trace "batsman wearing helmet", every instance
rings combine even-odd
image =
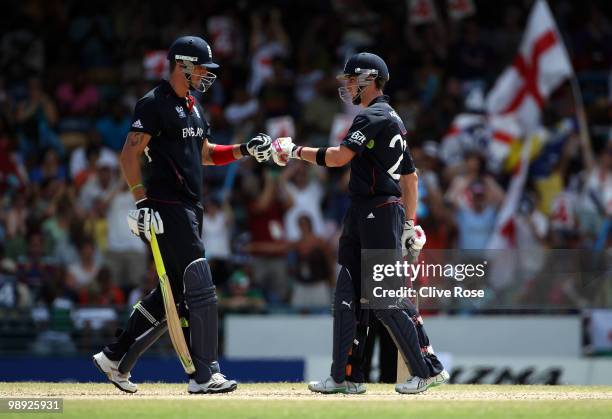
[[[174,298],[178,305],[184,333],[195,372],[189,375],[188,393],[214,393],[234,391],[237,387],[237,383],[224,377],[220,372],[217,356],[218,327],[216,294],[201,238],[203,165],[224,165],[246,156],[253,156],[259,162],[266,161],[270,155],[270,138],[262,134],[244,144],[228,145],[217,145],[210,142],[210,128],[199,100],[190,94],[190,90],[207,91],[217,77],[208,70],[219,67],[212,60],[211,48],[203,39],[195,36],[185,36],[177,39],[169,49],[170,76],[138,101],[135,107],[131,128],[121,153],[120,161],[123,174],[135,199],[136,209],[129,212],[128,221],[131,231],[147,243],[151,240],[153,227]],[[130,371],[139,356],[167,330],[162,292],[159,285],[135,306],[125,330],[118,329],[115,340],[93,356],[94,363],[117,388],[133,394],[138,388],[130,380]]]
[[[414,222],[417,199],[418,177],[406,140],[406,130],[401,119],[389,104],[389,97],[383,94],[384,85],[390,79],[386,63],[378,56],[370,53],[358,53],[349,58],[339,79],[346,83],[338,91],[343,101],[361,106],[362,110],[355,118],[341,145],[334,147],[313,148],[296,146],[290,138],[280,138],[272,141],[272,157],[277,164],[285,165],[291,157],[323,166],[334,167],[343,166],[350,162],[351,171],[349,185],[351,204],[345,216],[339,244],[339,263],[341,267],[336,286],[333,307],[333,359],[330,378],[309,384],[310,391],[325,393],[362,393],[366,391],[361,363],[364,343],[367,333],[369,310],[360,309],[361,289],[361,249],[402,249],[403,253],[413,255],[419,252],[425,240],[424,233]],[[407,299],[396,309],[372,310],[388,330],[413,376],[405,382],[396,385],[396,391],[403,393],[418,393],[446,381],[450,377],[432,351],[423,350],[430,346],[416,307]]]

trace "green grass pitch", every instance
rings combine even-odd
[[[366,395],[317,395],[309,392],[303,383],[240,384],[236,392],[218,395],[187,395],[186,384],[168,384],[146,383],[140,385],[138,393],[131,395],[121,393],[109,384],[77,383],[0,383],[0,397],[64,397],[64,410],[62,414],[36,413],[34,418],[105,418],[190,418],[194,417],[213,418],[309,418],[429,418],[433,419],[454,418],[544,418],[549,419],[612,418],[612,387],[592,386],[539,386],[447,385],[432,389],[421,395],[397,395],[392,385],[370,384]],[[24,413],[6,413],[0,413],[0,419],[24,418]]]

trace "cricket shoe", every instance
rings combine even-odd
[[[446,370],[444,370],[437,375],[425,379],[423,378],[414,376],[410,378],[404,383],[400,383],[396,384],[395,388],[396,392],[404,394],[415,394],[423,392],[427,390],[428,388],[438,386],[447,382],[450,376]]]
[[[233,380],[226,379],[224,375],[220,373],[213,373],[209,381],[201,384],[192,379],[189,380],[188,389],[189,394],[210,394],[231,392],[237,389],[237,382]]]
[[[324,394],[333,394],[337,393],[348,394],[362,394],[366,392],[366,387],[364,383],[357,383],[349,381],[344,381],[341,383],[336,383],[333,377],[329,376],[324,380],[309,383],[308,388],[310,391]]]
[[[135,393],[137,390],[137,385],[133,383],[129,380],[131,376],[129,372],[124,374],[120,373],[118,369],[119,363],[118,361],[112,361],[101,351],[93,356],[93,363],[102,373],[106,375],[110,382],[115,385],[119,389],[127,393]]]

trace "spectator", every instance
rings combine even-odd
[[[24,158],[29,161],[40,154],[46,148],[54,148],[58,153],[63,154],[63,147],[58,136],[53,130],[58,121],[58,113],[55,104],[43,90],[42,83],[39,78],[33,77],[28,82],[28,92],[26,98],[22,100],[17,104],[16,115],[16,120],[18,129],[20,150]]]
[[[36,33],[37,25],[18,7],[14,7],[11,14],[14,13],[13,18],[3,21],[6,23],[10,22],[10,28],[4,27],[2,37],[0,40],[0,66],[4,75],[11,78],[18,78],[28,74],[40,74],[45,68],[45,48],[46,44],[45,39]]]
[[[68,266],[68,286],[76,290],[79,290],[90,285],[94,280],[100,270],[101,266],[99,258],[96,254],[95,244],[91,237],[85,237],[79,245],[79,259]]]
[[[295,79],[295,90],[294,95],[298,102],[303,105],[316,98],[317,94],[317,84],[325,78],[325,72],[318,68],[313,67],[314,58],[302,52],[299,56],[299,62],[297,68],[297,73]]]
[[[277,117],[292,114],[293,97],[294,90],[293,76],[291,72],[287,67],[284,61],[281,57],[274,57],[272,60],[272,73],[263,83],[260,89],[258,97],[262,112],[265,118]]]
[[[293,307],[299,309],[329,309],[331,305],[331,283],[334,272],[331,251],[326,242],[314,233],[311,218],[306,215],[301,215],[298,219],[299,228],[301,234],[298,240],[292,243],[295,255],[295,259],[293,276],[296,280],[293,287],[291,301]]]
[[[62,115],[71,117],[80,118],[91,117],[99,104],[99,96],[97,87],[89,81],[85,72],[79,70],[71,77],[59,85],[56,91],[56,96],[59,108]]]
[[[130,129],[131,121],[130,115],[120,101],[114,101],[110,108],[110,113],[105,115],[98,119],[95,125],[95,129],[98,131],[102,138],[103,145],[113,151],[118,152],[122,149],[126,137]]]
[[[34,230],[28,233],[28,245],[26,254],[17,258],[18,266],[17,275],[20,282],[26,284],[33,293],[36,299],[39,297],[40,291],[43,285],[51,281],[56,270],[55,262],[49,257],[44,254],[44,239],[42,235],[39,231]]]
[[[259,109],[259,104],[257,100],[249,95],[244,87],[237,87],[232,93],[232,101],[226,106],[224,115],[227,121],[232,125],[236,127],[241,127],[247,131],[249,131],[248,126],[253,123]]]
[[[27,174],[23,166],[20,161],[19,154],[15,152],[17,143],[15,139],[11,134],[7,118],[0,113],[0,194],[13,194],[24,187],[27,179]]]
[[[602,151],[598,161],[591,170],[586,173],[586,180],[579,201],[579,224],[582,231],[594,242],[596,237],[600,234],[602,228],[608,228],[603,224],[612,217],[612,136]]]
[[[68,274],[66,268],[60,265],[58,269],[54,270],[48,281],[43,284],[40,295],[39,302],[48,307],[52,307],[57,303],[61,306],[70,307],[78,302],[78,294],[68,283]]]
[[[42,154],[42,158],[39,166],[34,167],[29,174],[29,181],[36,183],[40,183],[44,180],[48,180],[55,179],[64,182],[68,180],[66,166],[61,163],[59,154],[53,149],[48,149]]]
[[[471,195],[470,186],[473,182],[480,178],[493,179],[486,172],[485,161],[482,155],[477,151],[473,151],[465,154],[464,163],[447,171],[446,178],[451,180],[450,184],[446,193],[445,199],[450,202],[464,206],[470,206],[470,199]]]
[[[204,207],[204,212],[202,224],[202,238],[206,253],[206,257],[210,265],[214,280],[217,286],[224,284],[231,274],[231,245],[230,240],[232,231],[233,215],[231,207],[227,201],[221,202],[215,199],[211,199]]]
[[[316,95],[310,100],[303,104],[301,118],[302,130],[304,133],[304,139],[309,144],[319,145],[323,146],[329,144],[330,132],[335,116],[343,113],[342,101],[338,100],[337,91],[337,83],[335,79],[328,78],[319,82],[316,86]]]
[[[463,34],[459,42],[455,47],[451,49],[455,54],[455,70],[456,76],[463,80],[486,79],[489,69],[488,65],[493,57],[489,49],[483,41],[480,34],[480,28],[475,20],[470,20],[465,23]]]
[[[516,236],[516,240],[518,251],[518,260],[520,261],[523,274],[530,278],[542,269],[546,258],[545,251],[548,246],[548,241],[549,223],[548,219],[543,213],[538,210],[539,196],[536,191],[528,191],[523,198],[519,208],[519,212],[515,217],[516,222],[514,223]]]
[[[89,177],[87,181],[83,186],[80,192],[79,203],[84,210],[91,210],[97,198],[103,201],[107,202],[117,186],[116,171],[118,164],[116,156],[108,154],[101,154],[96,163],[96,171],[94,175]]]
[[[82,305],[109,306],[122,307],[125,303],[125,297],[122,290],[114,284],[111,274],[111,270],[106,266],[102,266],[99,270],[94,281],[85,287],[81,288],[79,295],[79,303]]]
[[[287,250],[282,220],[285,210],[291,203],[288,198],[279,179],[279,174],[277,170],[264,167],[261,176],[246,179],[247,183],[243,188],[248,192],[248,201],[246,205],[248,213],[248,226],[251,237],[251,241],[247,247],[247,249],[253,257],[252,269],[254,285],[263,289],[268,301],[276,303],[287,301],[289,289],[287,278],[286,263],[285,257]]]
[[[72,228],[80,221],[80,215],[75,207],[75,199],[73,189],[68,189],[57,201],[53,210],[49,217],[42,223],[42,229],[48,242],[47,249],[48,253],[60,264],[68,264],[74,262],[78,257],[77,251],[71,239]]]
[[[18,194],[13,197],[12,204],[9,208],[5,217],[6,229],[6,234],[7,240],[16,239],[20,237],[25,237],[27,233],[27,222],[30,212],[27,205],[27,196],[24,194]]]
[[[106,215],[108,205],[108,201],[112,196],[112,191],[111,194],[105,199],[101,197],[96,197],[91,208],[86,214],[83,225],[84,234],[85,234],[93,238],[96,247],[101,253],[106,253],[108,246],[108,230],[109,228]]]
[[[158,277],[155,265],[152,261],[149,261],[148,266],[144,275],[140,278],[138,282],[138,286],[132,289],[129,294],[127,303],[129,307],[133,307],[137,303],[149,293],[155,289],[158,284]]]
[[[24,309],[31,308],[34,304],[33,297],[29,288],[26,284],[17,281],[17,265],[12,259],[3,257],[0,251],[0,287],[3,291],[0,296],[0,308],[11,308]]]
[[[490,238],[494,230],[497,214],[497,209],[501,202],[503,197],[497,189],[498,185],[494,187],[487,187],[486,183],[482,179],[477,179],[469,185],[469,199],[472,204],[468,205],[456,201],[455,220],[458,231],[458,239],[457,248],[462,250],[471,249],[486,249]]]
[[[222,294],[219,303],[219,307],[225,311],[235,313],[247,313],[260,312],[264,310],[266,306],[266,302],[263,297],[262,292],[251,287],[250,280],[244,271],[238,269],[232,273],[229,279],[228,292]]]
[[[283,171],[281,175],[282,180],[288,179],[285,188],[293,204],[286,213],[284,219],[284,223],[286,234],[286,239],[290,241],[297,241],[301,235],[301,230],[299,226],[299,217],[306,214],[309,218],[315,235],[320,236],[324,234],[324,224],[322,212],[322,204],[324,192],[322,185],[324,181],[325,172],[321,171],[314,172],[317,168],[313,168],[305,163],[297,161],[293,162],[291,166]]]
[[[108,246],[106,256],[108,266],[111,271],[112,276],[119,286],[127,288],[137,286],[145,275],[146,267],[145,247],[141,240],[130,231],[125,220],[129,210],[134,208],[134,200],[125,182],[120,181],[116,190],[108,197],[108,211],[106,217],[106,223],[108,227]]]
[[[269,15],[263,18],[259,13],[255,12],[251,14],[251,33],[250,37],[251,63],[251,78],[249,84],[249,91],[252,95],[257,96],[262,85],[273,73],[271,62],[276,57],[283,57],[288,54],[289,40],[282,25],[280,12],[277,8],[270,11]]]
[[[88,136],[86,145],[79,147],[72,152],[69,163],[70,171],[70,175],[77,189],[80,189],[87,181],[91,175],[95,173],[98,160],[107,161],[114,167],[118,167],[117,154],[108,148],[102,145],[102,140],[99,134],[94,131],[90,131]]]
[[[42,330],[38,335],[32,345],[32,351],[39,355],[43,355],[58,354],[67,355],[76,353],[76,346],[72,338],[71,333],[73,329],[72,316],[75,307],[76,295],[65,282],[66,275],[64,269],[58,269],[44,288],[43,298],[46,305],[46,315]]]

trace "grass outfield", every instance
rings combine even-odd
[[[394,418],[405,417],[420,418],[548,418],[552,419],[577,418],[612,418],[612,387],[453,385],[437,387],[419,395],[397,395],[391,385],[369,385],[366,395],[317,395],[309,392],[304,383],[240,384],[236,392],[218,395],[187,395],[185,384],[141,384],[138,393],[131,395],[120,393],[111,384],[75,383],[0,383],[0,397],[64,397],[64,414],[35,414],[36,418],[181,418],[201,417],[212,418],[309,418]],[[24,418],[23,414],[0,413],[0,418]]]

